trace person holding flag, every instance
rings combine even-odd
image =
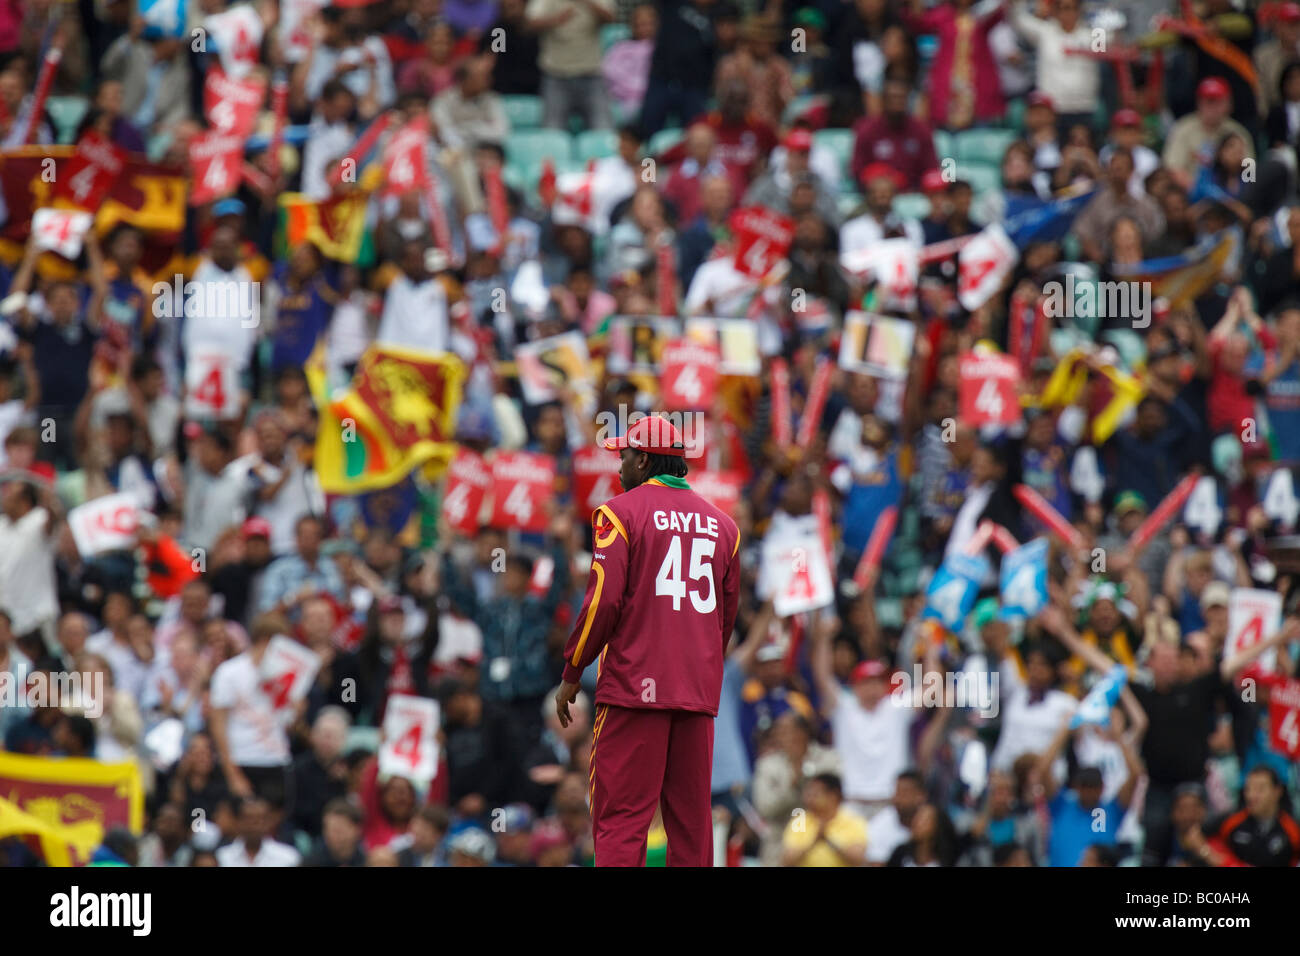
[[[653,415],[635,422],[622,437],[605,440],[604,446],[621,454],[620,481],[625,491],[598,508],[593,518],[594,553],[586,597],[565,647],[563,681],[555,696],[561,727],[569,725],[583,670],[599,658],[589,788],[596,866],[644,866],[648,832],[656,810],[661,808],[668,841],[667,866],[711,866],[713,847],[710,782],[714,727],[720,699],[725,651],[735,625],[740,588],[739,531],[733,519],[692,491],[686,481],[685,445],[680,431],[667,420]]]

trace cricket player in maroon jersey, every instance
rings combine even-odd
[[[725,647],[735,625],[739,591],[738,528],[732,519],[688,488],[684,443],[675,425],[654,415],[634,423],[623,438],[606,440],[604,447],[621,452],[620,480],[625,491],[601,506],[593,517],[594,555],[584,603],[564,650],[565,668],[555,703],[562,726],[567,726],[583,669],[599,657],[589,791],[597,866],[645,866],[648,830],[658,806],[667,832],[667,866],[708,866],[712,864],[711,770],[714,727],[721,691]]]

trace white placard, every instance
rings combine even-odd
[[[1281,627],[1282,613],[1282,598],[1278,592],[1260,589],[1234,588],[1230,596],[1228,611],[1229,617],[1228,632],[1224,647],[1225,660],[1276,634]],[[1274,670],[1276,657],[1275,650],[1271,649],[1260,657],[1261,667],[1270,673]]]
[[[314,651],[297,641],[282,635],[275,635],[271,640],[263,657],[259,671],[263,682],[263,689],[268,695],[275,710],[283,710],[303,699],[308,692],[320,667],[321,659]]]
[[[387,701],[383,729],[383,740],[379,752],[379,770],[381,774],[397,776],[418,782],[429,782],[436,775],[439,755],[436,735],[439,724],[439,708],[436,701],[426,698],[402,694],[392,694]]]
[[[119,493],[90,500],[68,512],[67,520],[79,552],[84,557],[90,557],[104,552],[134,548],[139,524],[137,498],[129,493]]]

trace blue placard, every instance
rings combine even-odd
[[[990,570],[989,562],[982,556],[959,554],[947,558],[931,579],[926,595],[926,605],[922,617],[937,620],[950,631],[958,631],[973,605],[981,582]]]
[[[1000,587],[1003,618],[1022,619],[1035,617],[1046,604],[1048,599],[1047,572],[1048,542],[1046,538],[1038,538],[1010,552],[1002,560],[1000,576]]]
[[[187,0],[137,0],[139,14],[145,25],[143,36],[148,39],[163,37],[181,37],[185,35],[187,22]]]

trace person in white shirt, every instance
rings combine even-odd
[[[868,820],[867,863],[884,865],[897,847],[912,839],[911,826],[916,813],[926,803],[926,794],[922,777],[918,772],[909,770],[898,775],[891,803]]]
[[[308,514],[324,514],[325,498],[315,471],[304,462],[302,439],[296,435],[290,438],[286,421],[282,413],[272,408],[258,414],[253,423],[258,451],[235,461],[227,470],[236,469],[241,473],[251,499],[252,515],[264,519],[271,527],[270,541],[272,553],[278,556],[291,552],[295,545],[295,528],[299,519]]]
[[[840,229],[840,253],[842,259],[852,259],[852,254],[866,249],[887,238],[905,238],[918,247],[925,245],[923,228],[917,220],[897,216],[892,210],[892,204],[902,178],[896,171],[880,162],[869,164],[863,171],[863,182],[866,198],[864,211],[845,222]]]
[[[1092,49],[1092,30],[1080,16],[1082,0],[1057,0],[1053,6],[1054,18],[1049,20],[1039,19],[1026,10],[1024,0],[1013,0],[1009,7],[1009,19],[1012,26],[1036,51],[1036,88],[1050,97],[1058,113],[1058,120],[1063,130],[1080,121],[1089,125],[1099,102],[1100,86],[1100,60],[1087,55]]]
[[[232,794],[238,797],[260,796],[272,804],[280,815],[287,797],[290,753],[286,727],[305,702],[278,711],[263,687],[262,661],[273,635],[290,633],[289,623],[278,615],[266,614],[256,619],[253,625],[249,650],[221,664],[212,675],[210,691],[210,724],[219,759]]]
[[[266,800],[250,796],[241,802],[238,815],[239,836],[235,841],[216,850],[217,864],[222,867],[298,867],[301,862],[301,856],[297,850],[272,838],[274,813]]]
[[[403,247],[400,262],[401,270],[386,289],[382,315],[376,338],[377,343],[402,346],[423,351],[443,351],[447,349],[449,337],[448,306],[445,291],[441,283],[426,266],[426,250],[419,241],[407,241]]]
[[[889,668],[879,660],[864,660],[852,670],[849,688],[839,685],[832,668],[831,629],[823,622],[816,627],[813,649],[813,672],[821,698],[823,715],[830,721],[834,746],[840,756],[845,801],[868,818],[884,808],[895,792],[897,778],[909,765],[909,733],[914,711],[890,697]]]
[[[41,497],[51,498],[47,491],[38,491],[36,485],[26,480],[12,480],[5,483],[0,494],[0,608],[9,616],[14,633],[21,638],[40,630],[49,642],[59,610],[54,564],[56,520],[49,509],[40,505]]]
[[[1039,754],[1046,750],[1065,719],[1077,707],[1077,701],[1070,695],[1053,687],[1056,677],[1055,667],[1046,650],[1041,647],[1032,647],[1024,652],[1027,682],[1013,690],[1002,706],[1002,727],[991,760],[991,768],[1010,773],[1017,759],[1026,754]]]
[[[247,268],[240,263],[240,236],[233,226],[221,225],[214,230],[208,252],[200,262],[186,288],[181,329],[181,346],[187,362],[193,361],[200,352],[214,353],[232,358],[237,374],[248,369],[259,332],[261,305],[259,284],[254,282]]]

